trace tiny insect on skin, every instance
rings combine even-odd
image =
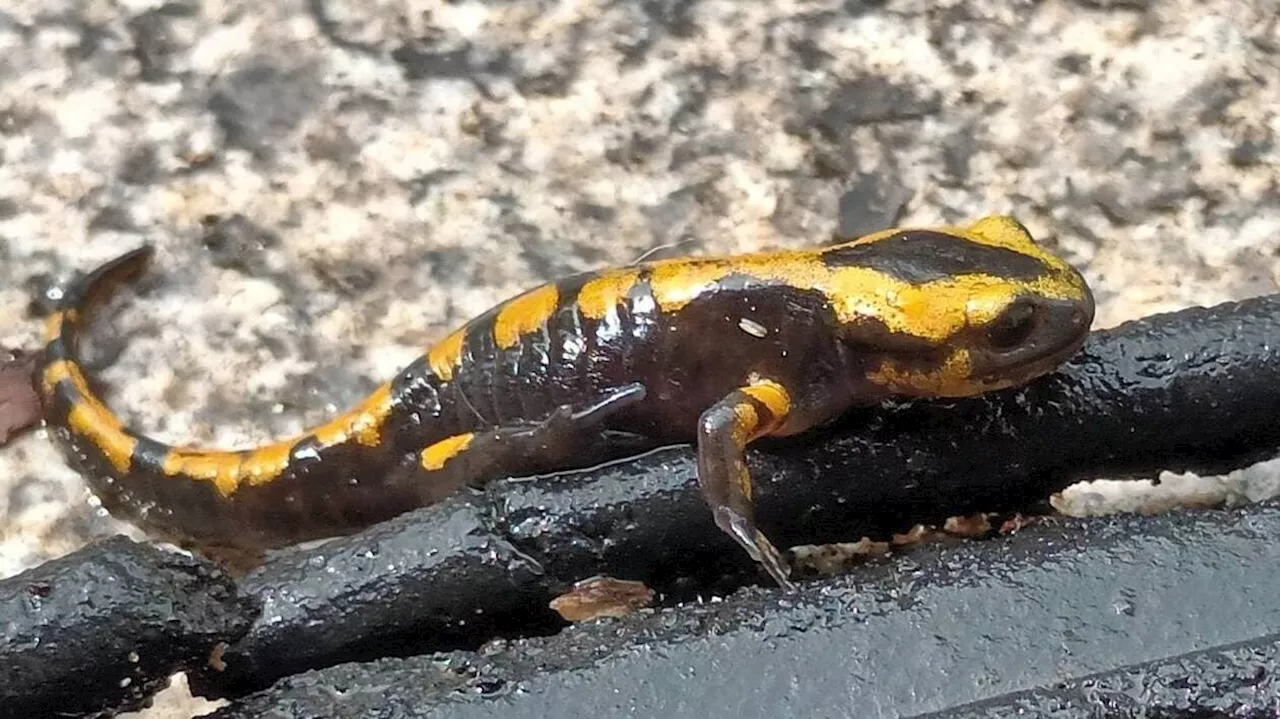
[[[670,443],[696,442],[698,480],[715,521],[784,587],[792,588],[787,563],[753,521],[752,481],[743,458],[746,445],[763,436],[790,436],[829,422],[849,409],[893,398],[961,397],[1017,385],[1054,370],[1080,348],[1093,319],[1094,300],[1079,272],[1036,244],[1019,222],[997,215],[963,227],[888,230],[833,246],[718,258],[682,258],[586,273],[546,284],[504,302],[450,334],[355,407],[300,436],[238,451],[168,446],[127,428],[98,396],[78,359],[76,344],[94,306],[118,285],[142,273],[152,253],[146,246],[106,263],[69,288],[47,323],[47,343],[37,375],[46,419],[71,463],[86,476],[108,510],[166,538],[200,549],[248,552],[350,532],[495,478],[583,467]]]

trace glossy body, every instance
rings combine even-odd
[[[786,564],[754,525],[743,448],[756,437],[791,435],[830,421],[851,407],[874,404],[888,397],[963,396],[1020,384],[1054,368],[1080,348],[1093,317],[1093,301],[1084,280],[1070,266],[1038,247],[1018,223],[996,216],[966,227],[887,231],[831,247],[732,257],[666,260],[578,275],[536,288],[491,309],[441,341],[358,406],[301,436],[250,449],[230,451],[167,447],[123,426],[94,393],[76,358],[77,337],[98,297],[142,270],[151,253],[145,247],[101,267],[65,293],[60,309],[49,319],[47,347],[39,375],[48,423],[109,510],[163,536],[197,547],[254,550],[352,531],[444,497],[464,484],[588,465],[663,444],[696,441],[700,482],[717,522],[786,586]]]

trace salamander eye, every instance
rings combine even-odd
[[[1019,300],[1011,304],[991,325],[987,331],[988,342],[992,348],[1001,350],[1012,349],[1027,340],[1035,326],[1035,306],[1030,302]]]

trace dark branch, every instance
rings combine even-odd
[[[0,582],[0,717],[108,715],[142,708],[176,671],[206,665],[215,646],[239,638],[257,615],[256,602],[239,594],[228,576],[207,562],[114,537]]]
[[[1153,475],[1161,469],[1221,471],[1276,453],[1280,432],[1280,294],[1243,302],[1158,316],[1093,334],[1084,351],[1060,372],[1024,388],[966,401],[923,403],[859,414],[822,434],[756,451],[751,460],[761,524],[781,545],[850,540],[975,511],[1028,510],[1076,480],[1093,476]],[[193,687],[210,692],[242,692],[308,668],[361,658],[475,646],[497,635],[550,633],[561,625],[546,603],[574,581],[597,574],[644,581],[676,597],[760,580],[753,565],[715,526],[694,484],[692,453],[683,446],[604,468],[545,479],[499,483],[484,493],[461,496],[322,547],[278,556],[246,580],[244,587],[264,600],[264,618],[226,656],[227,672],[193,679]]]

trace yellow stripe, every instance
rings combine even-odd
[[[243,461],[241,456],[236,452],[216,451],[207,451],[191,449],[175,449],[167,453],[162,464],[162,470],[166,476],[175,477],[211,482],[222,497],[229,497],[239,488]]]
[[[764,405],[772,416],[771,429],[782,424],[790,413],[791,401],[789,394],[783,386],[771,380],[761,379],[743,389],[744,393]]]
[[[466,450],[474,439],[474,433],[464,433],[449,437],[432,444],[423,450],[420,455],[421,466],[428,471],[438,471],[448,462]]]
[[[390,383],[384,383],[359,405],[336,417],[310,432],[322,447],[344,443],[353,438],[360,444],[367,446],[377,446],[381,441],[381,429],[392,410]]]
[[[730,434],[736,446],[743,447],[755,437],[760,424],[758,414],[754,405],[745,401],[734,405],[733,410],[735,417]]]
[[[972,363],[968,350],[956,348],[938,368],[930,370],[913,369],[890,360],[882,360],[876,369],[867,373],[867,378],[870,382],[887,388],[896,393],[917,397],[943,397],[966,396],[974,393],[975,386],[971,379]]]
[[[278,479],[287,469],[292,451],[299,441],[310,436],[323,448],[354,441],[365,446],[377,446],[381,441],[381,430],[392,409],[390,383],[386,383],[373,392],[361,404],[302,436],[268,444],[246,451],[205,450],[190,448],[177,448],[170,451],[163,460],[162,471],[168,476],[212,482],[221,496],[231,496],[244,484],[259,486]]]
[[[967,327],[983,324],[997,317],[1015,297],[1028,294],[1050,298],[1079,299],[1082,290],[1074,272],[1066,270],[1025,281],[980,274],[951,277],[915,285],[866,267],[826,267],[815,252],[791,252],[743,257],[735,260],[677,261],[654,267],[650,282],[655,300],[663,312],[677,312],[733,272],[795,289],[818,291],[826,296],[839,322],[852,323],[865,318],[879,319],[890,331],[940,344]],[[1058,259],[1050,267],[1066,267]]]
[[[583,285],[578,294],[576,304],[580,313],[589,319],[600,320],[618,307],[638,281],[639,272],[635,270],[613,270],[604,272]]]
[[[61,337],[66,323],[74,323],[77,319],[77,312],[73,309],[68,309],[55,312],[45,319],[45,343],[50,342]]]
[[[530,291],[508,302],[500,308],[493,322],[493,335],[496,345],[502,349],[508,349],[516,345],[522,335],[533,332],[543,326],[557,308],[558,300],[558,290],[554,284],[547,284]]]
[[[466,331],[465,327],[455,331],[432,347],[427,354],[427,361],[434,374],[445,381],[450,380],[461,359]]]
[[[127,473],[131,467],[132,455],[138,440],[125,431],[119,419],[95,396],[91,393],[86,380],[76,364],[68,360],[57,360],[45,367],[42,377],[42,387],[47,398],[51,398],[60,382],[68,381],[77,393],[67,416],[67,427],[74,433],[88,440],[119,473]]]

